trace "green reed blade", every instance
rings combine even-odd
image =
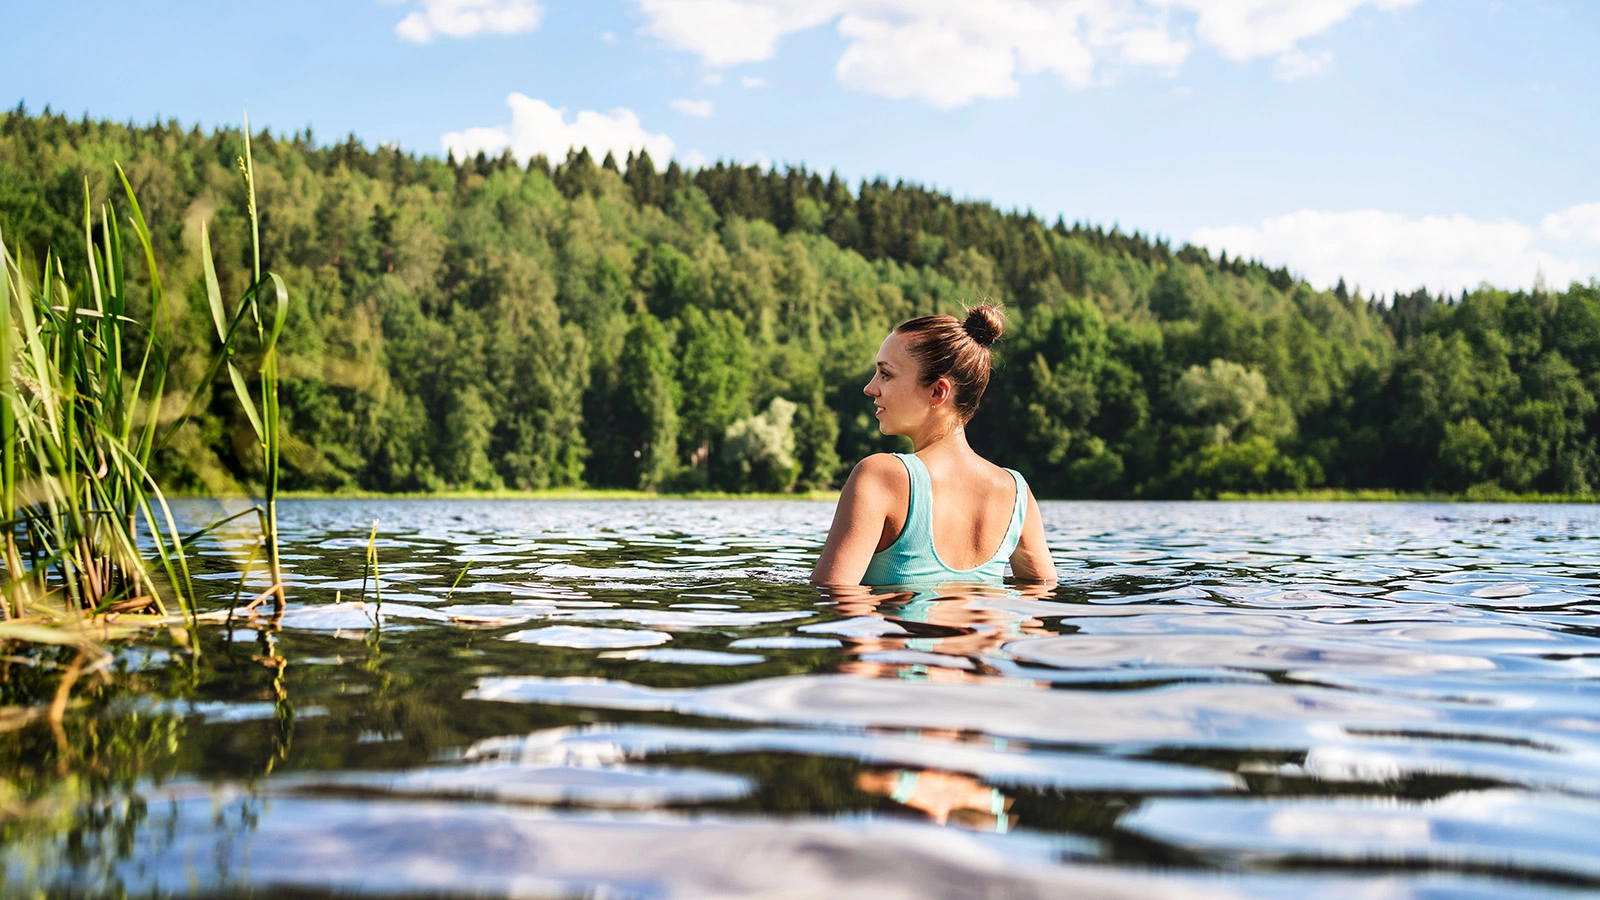
[[[120,231],[112,205],[109,201],[101,206],[102,237],[107,263],[109,283],[114,290],[108,297],[112,302],[111,310],[114,314],[121,315],[126,311],[126,298],[123,290],[124,282],[124,270]]]
[[[158,451],[165,448],[181,427],[195,412],[202,397],[212,384],[224,365],[232,365],[229,360],[241,326],[249,309],[249,303],[244,303],[238,309],[223,341],[222,348],[213,359],[205,375],[199,380],[183,412],[168,428],[164,437],[154,448]],[[249,418],[256,419],[253,402],[247,392],[240,394],[235,382],[235,391]]]
[[[253,254],[253,280],[259,284],[262,276],[260,256],[260,247],[259,226],[253,169],[251,134],[247,109],[243,115],[243,132],[245,152],[244,163],[244,172],[247,190],[247,210],[251,225],[252,250]]]
[[[259,441],[265,443],[266,439],[265,431],[260,417],[254,408],[248,386],[245,381],[242,374],[231,361],[226,364],[229,377],[236,394],[240,400],[244,412]]]
[[[379,522],[374,519],[369,537],[367,549],[367,557],[372,576],[377,612],[381,617],[381,609],[382,599],[375,540]]]
[[[226,343],[227,335],[226,317],[215,267],[206,223],[202,222],[200,231],[204,278],[208,305],[218,337]]]
[[[150,281],[151,319],[147,332],[147,341],[135,387],[135,397],[141,387],[153,357],[159,352],[154,369],[154,382],[151,387],[145,421],[138,445],[140,459],[147,461],[153,451],[155,430],[159,422],[160,403],[164,392],[166,369],[165,343],[160,338],[164,306],[164,297],[150,234],[133,191],[124,171],[118,164],[117,170],[132,210],[130,219],[145,256]],[[170,330],[170,319],[165,324]]]
[[[4,235],[0,231],[0,512],[9,523],[15,516],[16,456],[17,434],[14,405],[17,400],[13,382],[13,356],[11,298],[12,265],[10,255],[5,248]],[[7,525],[7,541],[11,540],[11,529]],[[8,545],[7,564],[12,562]]]
[[[40,302],[36,297],[32,299],[22,296],[17,304],[16,310],[21,320],[22,336],[28,359],[33,368],[32,374],[36,387],[38,404],[45,414],[44,426],[52,433],[59,433],[58,411],[59,405],[54,383],[54,379],[50,378],[49,349],[36,315]]]
[[[283,281],[276,273],[268,272],[267,277],[272,282],[275,305],[273,325],[265,344],[266,352],[270,353],[274,350],[286,322],[288,307],[288,293]]]
[[[141,462],[148,462],[153,451],[155,431],[159,423],[159,413],[161,400],[164,395],[166,372],[165,359],[163,364],[157,368],[155,380],[151,388],[150,402],[138,447],[138,457]]]
[[[252,290],[256,294],[250,304],[257,327],[257,336],[262,345],[263,355],[260,367],[261,393],[261,410],[265,425],[260,431],[264,454],[265,477],[264,481],[266,536],[269,566],[274,582],[280,586],[280,602],[282,577],[278,534],[276,501],[280,472],[280,436],[281,420],[278,405],[278,373],[276,344],[286,320],[288,297],[282,280],[275,274],[270,275],[275,295],[274,323],[269,338],[261,333],[260,300],[259,292],[263,282],[261,262],[258,207],[256,200],[251,134],[246,110],[244,117],[244,134],[245,154],[241,164],[248,199],[247,210],[250,221],[254,280]]]
[[[65,281],[60,259],[55,257],[57,280],[63,290],[59,306],[52,304],[51,311],[62,310],[56,324],[62,336],[57,345],[60,351],[57,362],[61,391],[66,402],[62,406],[63,457],[66,463],[63,472],[69,484],[75,483],[82,442],[75,440],[79,435],[78,423],[79,403],[79,351],[81,347],[79,320],[72,314],[74,298],[65,292]]]
[[[101,311],[105,308],[101,291],[100,272],[96,262],[95,246],[92,235],[92,227],[93,221],[89,182],[86,175],[84,181],[83,208],[83,234],[87,258],[88,280],[92,288],[96,311]]]
[[[140,356],[140,362],[129,391],[133,404],[137,406],[149,369],[154,349],[154,345],[147,328],[145,344]],[[120,434],[122,440],[127,441],[131,436],[134,420],[131,415],[124,420]],[[158,408],[149,412],[150,415],[157,415]]]
[[[445,598],[447,602],[452,597],[454,592],[466,574],[472,563],[468,562],[459,573],[448,592]]]
[[[145,255],[150,282],[152,320],[150,324],[152,334],[156,331],[164,296],[150,236],[146,223],[130,183],[120,164],[116,164],[116,169],[131,207],[130,219]]]

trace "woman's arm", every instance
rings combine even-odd
[[[1038,504],[1029,488],[1028,505],[1021,537],[1010,559],[1013,576],[1018,581],[1036,583],[1054,583],[1057,577],[1056,568],[1047,546],[1042,517]]]
[[[909,477],[902,462],[891,454],[875,454],[860,461],[852,471],[842,490],[828,536],[811,576],[811,583],[819,585],[859,585],[883,535],[889,512],[897,494],[909,492]],[[905,484],[902,490],[896,491],[896,477]]]

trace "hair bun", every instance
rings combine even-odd
[[[988,348],[998,339],[1004,329],[1005,317],[1001,310],[993,304],[985,302],[969,309],[963,327],[967,334],[981,347]]]

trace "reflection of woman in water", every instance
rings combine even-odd
[[[1001,682],[1014,687],[1029,683],[1003,662],[1011,659],[1005,645],[1031,637],[1048,637],[1052,635],[1035,616],[1041,606],[1050,607],[1047,585],[1020,585],[1020,589],[977,583],[952,583],[924,589],[886,593],[864,586],[829,587],[824,595],[842,616],[879,618],[895,626],[876,633],[845,637],[855,658],[840,662],[836,670],[844,674],[943,683]]]
[[[855,658],[839,664],[837,671],[855,676],[948,684],[1000,682],[1015,688],[1029,683],[1024,675],[1000,662],[1010,658],[1004,645],[1027,636],[1050,636],[1036,615],[1053,612],[1049,584],[1037,583],[1009,587],[968,582],[886,593],[866,586],[830,586],[823,593],[846,617],[878,617],[899,627],[879,634],[846,637]],[[1005,833],[1017,824],[1012,798],[986,782],[981,769],[873,768],[859,773],[854,784],[860,791],[882,795],[938,824]],[[895,729],[896,738],[1005,751],[1011,742],[947,728]],[[1048,682],[1034,683],[1035,688],[1048,689]]]
[[[884,771],[862,771],[856,778],[857,790],[889,797],[903,806],[922,812],[938,825],[954,824],[972,830],[1006,832],[1016,823],[1016,817],[1007,814],[1014,801],[996,788],[987,786],[974,777],[962,773],[899,769]]]
[[[882,343],[876,359],[876,372],[863,391],[874,400],[881,432],[911,438],[913,454],[874,454],[858,463],[844,486],[828,537],[811,577],[816,584],[903,584],[1000,579],[1008,561],[1018,581],[1052,582],[1056,570],[1047,550],[1040,511],[1020,473],[987,462],[970,447],[964,432],[988,383],[991,370],[990,346],[1003,330],[1004,319],[998,308],[986,303],[969,310],[964,322],[948,315],[919,317],[901,324]]]

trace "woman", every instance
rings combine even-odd
[[[986,461],[971,448],[964,432],[990,379],[991,346],[1004,327],[1001,310],[986,303],[969,310],[964,322],[948,315],[919,317],[901,324],[884,341],[876,358],[876,372],[863,391],[873,399],[881,432],[911,438],[913,454],[874,454],[858,463],[844,486],[828,537],[810,580],[818,585],[934,583],[1000,579],[1009,560],[1015,579],[1032,582],[1054,581],[1056,570],[1047,550],[1040,511],[1021,475]]]

